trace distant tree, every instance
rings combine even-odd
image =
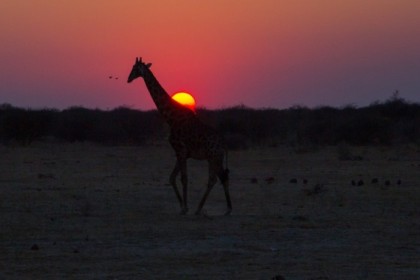
[[[222,132],[230,149],[246,149],[253,146],[270,146],[282,144],[293,145],[336,145],[342,143],[361,145],[412,143],[420,143],[420,104],[407,102],[399,96],[399,92],[395,92],[391,98],[383,102],[375,102],[366,107],[356,108],[353,104],[338,108],[323,106],[312,109],[301,106],[295,106],[284,110],[272,109],[253,109],[243,105],[215,110],[197,109],[198,116],[205,122]],[[87,109],[82,107],[72,107],[61,111],[49,109],[35,110],[16,108],[9,104],[0,104],[0,143],[16,143],[25,145],[51,137],[64,142],[87,141],[108,145],[142,145],[158,141],[167,136],[167,127],[156,110],[141,111],[125,107],[119,107],[109,111]]]

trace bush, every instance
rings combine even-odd
[[[325,106],[312,109],[298,106],[283,110],[271,109],[255,109],[239,106],[217,110],[198,109],[197,113],[203,121],[219,130],[224,136],[230,149],[246,149],[253,146],[275,146],[281,144],[305,147],[318,147],[322,145],[336,145],[340,143],[347,143],[353,145],[373,145],[377,144],[386,145],[402,143],[420,143],[420,104],[410,103],[395,97],[382,103],[378,102],[362,108],[357,108],[350,106],[339,109]],[[0,142],[5,143],[19,143],[26,146],[36,140],[41,140],[47,137],[52,137],[63,142],[88,141],[108,145],[140,145],[153,142],[164,138],[167,133],[167,127],[164,123],[163,119],[156,110],[148,111],[141,111],[128,108],[120,107],[110,111],[94,110],[78,107],[73,107],[62,111],[52,110],[31,110],[16,108],[8,104],[0,105]]]
[[[34,141],[40,139],[48,134],[51,129],[53,120],[56,116],[56,111],[52,110],[29,110],[12,107],[11,105],[5,104],[0,106],[0,139],[3,144],[16,143],[23,145],[28,145]]]

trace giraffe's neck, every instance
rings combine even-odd
[[[143,77],[148,90],[158,110],[163,116],[166,121],[170,124],[175,110],[172,99],[165,90],[160,84],[152,72],[148,69]]]

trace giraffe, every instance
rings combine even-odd
[[[169,141],[176,154],[176,163],[169,179],[181,207],[181,214],[185,214],[188,212],[187,193],[188,188],[187,167],[187,159],[191,158],[199,160],[207,160],[209,176],[206,190],[199,204],[195,214],[199,215],[213,186],[217,183],[218,177],[223,186],[227,204],[227,210],[225,215],[229,215],[232,210],[232,206],[229,191],[229,169],[223,167],[223,161],[226,155],[226,165],[227,163],[227,150],[223,139],[215,129],[201,122],[197,115],[190,109],[180,104],[172,99],[160,84],[150,69],[152,63],[144,63],[141,58],[136,58],[135,62],[129,75],[127,82],[130,83],[137,78],[142,77],[151,96],[158,110],[170,127],[170,132]],[[176,179],[179,173],[181,174],[182,192],[182,197],[177,186]]]

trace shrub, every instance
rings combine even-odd
[[[297,147],[318,147],[322,145],[337,145],[342,142],[354,145],[409,143],[420,143],[420,104],[409,103],[402,99],[394,97],[382,103],[378,102],[362,108],[347,106],[339,109],[325,106],[312,109],[298,106],[283,110],[271,109],[254,109],[243,106],[239,106],[216,110],[198,109],[197,113],[203,121],[219,130],[224,136],[230,149],[246,149],[253,146],[275,146],[279,144],[285,144]],[[164,123],[162,118],[156,110],[146,111],[140,111],[124,107],[120,107],[110,111],[94,110],[78,107],[72,107],[62,111],[45,109],[41,110],[33,110],[16,108],[8,104],[2,104],[0,108],[0,142],[5,143],[18,143],[26,145],[46,137],[52,137],[64,142],[87,141],[109,145],[124,145],[129,144],[140,145],[162,139],[167,135],[167,127]],[[345,151],[338,152],[345,158]]]

